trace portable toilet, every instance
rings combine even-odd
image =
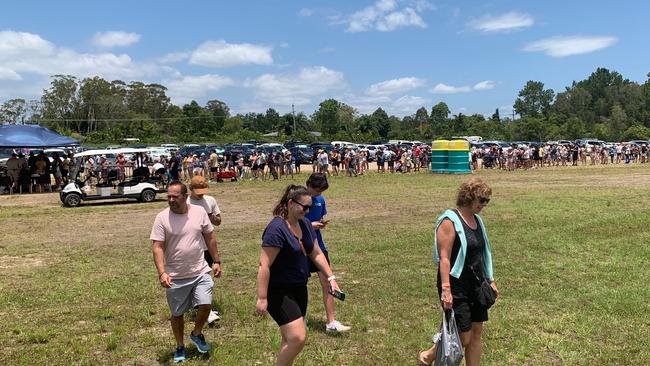
[[[470,145],[468,141],[464,140],[451,140],[448,144],[448,173],[471,173],[470,158]]]
[[[431,161],[431,171],[435,173],[448,173],[448,151],[450,140],[436,140],[432,142]]]

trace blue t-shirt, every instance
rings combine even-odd
[[[320,221],[327,213],[326,205],[325,200],[323,195],[319,195],[312,198],[312,207],[305,216],[310,222]],[[322,237],[321,230],[316,230],[315,233],[320,247],[322,251],[327,251],[326,247]]]
[[[305,284],[310,276],[309,256],[313,249],[315,234],[308,219],[303,218],[299,223],[302,233],[302,247],[304,247],[304,252],[298,239],[290,229],[284,219],[280,217],[274,217],[264,230],[262,238],[262,247],[276,247],[281,249],[270,268],[270,284]]]

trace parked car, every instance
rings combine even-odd
[[[309,145],[314,151],[318,151],[319,149],[323,149],[329,153],[330,152],[331,152],[334,147],[334,145],[328,142],[316,142]]]
[[[290,148],[289,150],[296,159],[296,164],[312,164],[313,150],[305,144],[303,147],[298,147],[298,146]]]

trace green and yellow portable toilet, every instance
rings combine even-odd
[[[431,157],[431,171],[435,173],[448,173],[448,151],[450,140],[435,140],[432,142]]]
[[[450,140],[448,144],[448,167],[447,169],[449,173],[471,173],[470,158],[470,143],[466,140],[456,139],[458,140]]]

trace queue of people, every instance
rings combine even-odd
[[[481,168],[509,170],[564,166],[574,166],[646,163],[650,160],[650,148],[645,144],[623,143],[581,146],[576,144],[564,144],[523,145],[513,144],[507,147],[496,145],[477,147],[472,147],[470,153],[473,170]]]
[[[322,194],[329,188],[326,173],[313,173],[304,186],[290,184],[285,188],[262,235],[257,281],[257,298],[255,309],[260,316],[270,315],[280,329],[281,341],[276,357],[276,365],[292,365],[304,347],[307,335],[306,317],[309,300],[307,283],[311,273],[317,273],[321,286],[327,321],[326,332],[347,332],[353,328],[337,321],[334,309],[334,298],[345,299],[332,268],[330,256],[322,235],[328,224],[326,203]],[[223,272],[214,228],[221,223],[221,212],[214,198],[206,195],[209,185],[205,177],[193,176],[189,189],[180,180],[170,183],[168,189],[168,208],[157,214],[150,236],[155,265],[161,286],[165,288],[171,315],[171,326],[176,342],[173,360],[180,363],[188,357],[186,353],[183,315],[194,308],[198,309],[195,324],[188,337],[200,353],[207,353],[211,347],[201,331],[212,314],[213,276],[218,279]],[[477,178],[472,178],[459,187],[456,208],[445,211],[435,224],[434,259],[437,266],[437,288],[441,309],[453,311],[464,349],[467,366],[479,365],[482,351],[481,336],[484,322],[488,320],[488,307],[477,289],[492,291],[493,303],[499,295],[494,279],[491,248],[485,225],[478,214],[489,204],[492,192],[489,186]],[[420,352],[417,359],[419,365],[433,365],[439,348],[439,337],[434,337],[434,345],[430,349]]]

